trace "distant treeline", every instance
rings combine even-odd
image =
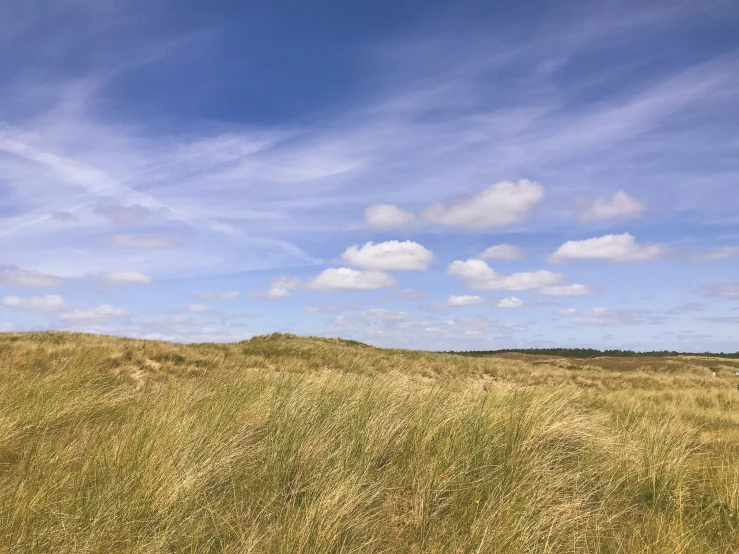
[[[444,351],[443,353],[457,354],[471,356],[483,356],[506,353],[516,353],[538,355],[545,355],[578,358],[590,358],[602,356],[615,357],[660,357],[686,355],[719,357],[730,358],[739,358],[739,352],[733,353],[690,352],[662,351],[638,352],[630,350],[601,350],[586,348],[528,348],[526,349],[509,349],[486,351]]]

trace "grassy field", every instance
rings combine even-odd
[[[734,374],[739,360],[696,358],[565,359],[514,354],[480,358],[378,349],[350,341],[270,335],[235,344],[178,345],[75,334],[0,334],[0,553],[389,553],[739,552],[739,379]]]

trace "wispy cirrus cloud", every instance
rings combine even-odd
[[[320,49],[324,36],[282,37],[302,45],[294,54],[332,68],[299,98],[288,93],[304,86],[302,73],[286,65],[276,74],[264,44],[254,44],[238,14],[194,10],[214,27],[205,34],[160,20],[160,11],[128,3],[82,3],[75,6],[0,10],[1,41],[14,53],[0,89],[0,248],[10,271],[0,271],[0,286],[63,287],[84,299],[82,311],[96,310],[103,293],[125,301],[129,316],[79,317],[79,326],[164,337],[243,337],[244,333],[209,324],[215,310],[165,328],[125,326],[140,313],[185,305],[201,291],[240,290],[274,298],[303,295],[313,303],[317,291],[368,291],[362,296],[409,315],[405,319],[365,319],[344,330],[391,344],[422,346],[493,344],[495,332],[511,340],[526,310],[495,311],[507,321],[474,320],[449,322],[419,317],[413,296],[381,291],[394,285],[420,291],[433,303],[445,303],[458,276],[474,290],[530,291],[547,296],[594,296],[605,305],[616,305],[637,271],[659,271],[660,279],[642,279],[645,296],[665,292],[679,305],[685,283],[731,281],[732,234],[739,205],[736,189],[735,99],[739,91],[739,52],[730,44],[693,39],[712,35],[710,21],[720,18],[725,26],[734,13],[686,3],[604,11],[589,6],[526,14],[523,25],[507,25],[505,17],[483,18],[461,32],[434,27],[440,13],[431,5],[414,35],[351,32],[353,44]],[[555,260],[655,261],[642,266],[587,264],[573,268],[578,283],[568,284],[560,274],[522,268],[523,248],[528,256],[555,251]],[[693,277],[663,270],[666,256],[711,263],[711,276],[692,266]],[[284,312],[261,325],[289,326],[301,298],[280,304]],[[225,44],[238,44],[254,55],[253,64],[231,63]],[[438,264],[422,251],[380,252],[379,244],[422,244]],[[66,21],[85,31],[71,37],[54,22],[62,10]],[[355,243],[342,269],[323,262]],[[198,296],[204,304],[237,299],[227,291]],[[505,275],[466,258],[511,263]],[[732,299],[731,289],[713,286],[699,291],[719,299]],[[693,252],[675,250],[688,233],[701,239]],[[34,313],[10,312],[23,319],[54,317],[38,307]],[[454,301],[483,312],[501,299],[478,305]],[[108,275],[108,287],[89,287],[99,275]],[[672,39],[694,55],[679,59]],[[628,237],[612,224],[629,219]],[[706,317],[717,317],[714,302],[706,302]],[[267,68],[254,86],[253,67]],[[604,57],[608,71],[593,69]],[[537,304],[518,292],[527,306]],[[578,317],[609,317],[585,312]]]

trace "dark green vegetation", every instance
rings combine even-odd
[[[487,356],[508,353],[513,353],[554,356],[576,358],[613,357],[660,357],[689,356],[716,357],[735,359],[739,359],[739,352],[733,353],[712,353],[708,352],[698,353],[690,353],[671,351],[661,351],[639,352],[628,350],[600,350],[588,348],[529,348],[525,349],[507,349],[488,351],[461,351],[457,352],[449,351],[444,353],[449,353],[470,356]]]

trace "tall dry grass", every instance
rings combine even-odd
[[[611,371],[595,367],[577,369],[505,359],[471,359],[448,355],[382,350],[344,341],[274,335],[238,344],[185,346],[68,334],[0,335],[0,553],[147,553],[194,552],[256,553],[501,552],[733,552],[739,549],[739,438],[736,434],[739,393],[730,375],[714,378],[707,369],[686,365],[683,371]]]

